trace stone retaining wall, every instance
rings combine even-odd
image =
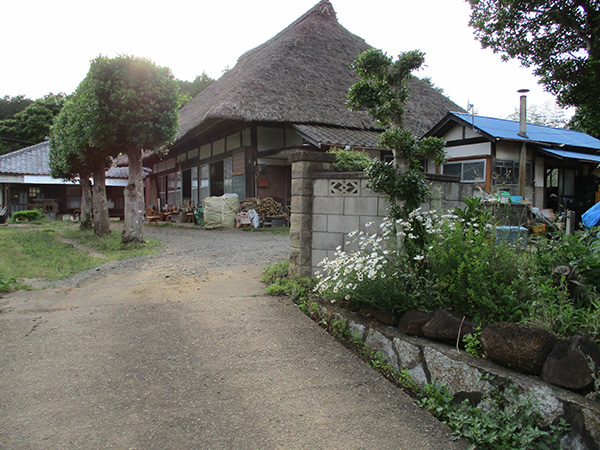
[[[346,320],[352,335],[357,335],[372,351],[378,351],[396,371],[407,370],[413,379],[421,385],[435,381],[445,384],[452,394],[462,397],[479,396],[499,384],[515,386],[535,401],[535,408],[547,424],[555,423],[559,418],[564,418],[572,429],[561,441],[561,449],[570,450],[596,450],[600,448],[600,403],[578,394],[544,383],[537,377],[520,374],[504,368],[483,359],[472,357],[465,352],[454,347],[427,339],[405,335],[394,327],[381,325],[375,321],[369,321],[347,311],[329,307],[323,307],[326,313]]]

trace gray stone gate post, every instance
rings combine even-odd
[[[311,177],[311,173],[331,171],[332,165],[335,160],[335,155],[328,153],[299,149],[293,152],[289,157],[292,164],[291,201],[290,240],[290,275],[311,276],[312,256],[312,224],[313,202],[313,181]]]

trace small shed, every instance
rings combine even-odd
[[[528,123],[523,134],[519,121],[515,121],[451,111],[426,134],[445,139],[448,161],[438,169],[441,173],[460,176],[462,182],[476,184],[489,193],[507,192],[511,196],[520,196],[521,150],[525,150],[525,198],[535,207],[557,211],[568,209],[581,214],[600,200],[600,170],[600,140],[579,131],[544,126]],[[436,171],[434,166],[428,170]]]
[[[68,180],[52,178],[48,164],[50,148],[49,140],[44,142],[6,154],[0,156],[0,210],[6,209],[7,216],[11,216],[15,212],[40,207],[50,217],[54,217],[58,214],[71,214],[81,206],[81,188],[77,181],[73,182]],[[116,217],[122,217],[124,213],[124,189],[128,181],[128,167],[112,167],[106,173],[106,188],[110,215]]]

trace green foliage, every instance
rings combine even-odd
[[[0,98],[0,121],[7,119],[13,118],[16,114],[22,111],[32,104],[33,100],[27,98],[23,95],[11,96],[6,95],[2,98]]]
[[[491,214],[478,199],[464,199],[466,206],[449,215],[415,210],[405,219],[394,220],[386,219],[377,234],[351,232],[348,237],[356,251],[343,253],[339,248],[333,260],[325,259],[319,265],[323,272],[317,275],[316,291],[331,303],[340,302],[353,309],[371,307],[396,316],[409,309],[431,310],[441,308],[466,316],[482,324],[504,321],[533,324],[563,337],[584,334],[600,342],[600,301],[597,296],[600,270],[600,252],[595,230],[591,232],[580,232],[572,236],[560,234],[551,239],[532,242],[526,247],[516,247],[497,240]],[[555,266],[568,264],[576,268],[573,280],[554,275]],[[470,351],[479,353],[479,337],[474,335],[467,339]]]
[[[367,186],[375,192],[382,193],[390,203],[390,208],[389,215],[395,219],[398,219],[405,216],[425,202],[429,198],[431,193],[430,187],[423,172],[413,167],[403,173],[398,173],[395,167],[392,163],[385,163],[376,159],[367,169],[366,173],[369,178]]]
[[[380,137],[379,146],[393,151],[395,164],[389,165],[376,161],[368,168],[367,173],[371,180],[370,188],[376,192],[383,193],[391,204],[391,215],[395,218],[403,217],[426,201],[430,194],[430,190],[416,158],[417,153],[426,158],[430,157],[440,164],[444,158],[444,143],[442,139],[432,137],[417,141],[410,131],[403,128],[404,107],[408,94],[407,78],[424,63],[424,54],[418,51],[404,52],[395,61],[380,50],[370,49],[360,55],[351,66],[362,79],[352,86],[348,94],[347,104],[350,109],[367,111],[383,127],[387,127]]]
[[[594,296],[587,297],[587,304],[578,304],[572,298],[564,284],[558,286],[550,280],[540,278],[530,280],[529,290],[531,297],[526,303],[527,313],[523,321],[529,324],[546,330],[562,338],[566,338],[578,334],[584,334],[600,343],[600,300]]]
[[[26,221],[30,222],[43,220],[45,217],[41,210],[37,209],[32,210],[25,210],[16,212],[12,215],[12,219],[17,222],[22,221]]]
[[[277,262],[269,264],[265,267],[263,274],[261,277],[261,282],[268,284],[272,284],[279,280],[287,278],[289,274],[289,260],[286,260],[282,262]]]
[[[524,67],[534,67],[534,73],[539,77],[546,90],[558,96],[561,105],[578,107],[578,123],[590,127],[587,131],[599,137],[600,129],[599,122],[600,107],[596,99],[600,97],[600,13],[597,4],[572,0],[528,1],[522,0],[507,2],[503,0],[469,0],[472,11],[470,24],[475,30],[475,34],[483,46],[501,54],[503,59],[517,58]]]
[[[298,277],[288,278],[289,274],[289,260],[283,262],[270,264],[266,266],[261,279],[263,283],[267,284],[266,293],[273,296],[288,296],[294,301],[302,301],[307,299],[310,295],[316,283],[312,278],[306,277]]]
[[[177,85],[169,69],[158,66],[148,59],[131,56],[121,56],[110,58],[99,56],[92,62],[84,83],[88,105],[94,107],[96,113],[95,120],[89,124],[92,129],[88,143],[93,147],[109,149],[111,154],[126,152],[131,148],[159,150],[162,146],[170,144],[176,136],[178,125],[178,107],[179,97],[177,91]]]
[[[427,252],[426,259],[429,270],[434,275],[440,303],[444,307],[457,313],[466,315],[484,323],[503,321],[520,321],[523,316],[520,293],[523,270],[527,268],[528,255],[517,251],[505,243],[496,244],[493,230],[481,230],[474,223],[465,227],[455,227],[443,226],[444,239]]]
[[[465,350],[468,354],[474,357],[483,357],[484,355],[481,340],[481,336],[482,330],[480,325],[477,325],[472,333],[465,335],[463,339]]]
[[[333,169],[338,172],[363,172],[372,162],[371,158],[366,153],[362,151],[340,149],[338,148],[333,148],[328,152],[335,154],[336,160],[333,164]]]
[[[266,288],[266,294],[274,296],[285,296],[290,297],[294,302],[308,298],[314,287],[315,283],[311,278],[303,277],[295,277],[291,279],[286,278],[275,281]]]
[[[0,293],[4,293],[11,292],[18,289],[17,288],[18,284],[16,279],[13,277],[9,277],[11,278],[5,277],[1,272],[0,274]]]
[[[531,398],[519,393],[516,387],[512,386],[505,388],[494,388],[483,396],[480,406],[474,406],[465,401],[457,405],[448,389],[440,384],[435,383],[424,385],[418,403],[448,425],[452,430],[454,434],[470,441],[475,448],[484,450],[507,449],[520,449],[525,450],[558,448],[560,440],[569,427],[563,419],[557,424],[546,427],[542,426],[542,417],[534,408],[535,404]]]
[[[42,98],[34,101],[24,109],[18,112],[13,116],[0,121],[0,154],[19,149],[24,147],[42,142],[49,135],[52,124],[66,102],[66,98],[64,94],[49,94]],[[24,101],[23,99],[16,102],[20,103]]]
[[[179,92],[180,98],[180,107],[184,105],[190,101],[215,80],[211,78],[203,71],[202,75],[198,76],[192,81],[178,80],[180,79],[175,80],[177,84]]]

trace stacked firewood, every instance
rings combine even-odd
[[[256,210],[262,222],[266,216],[275,216],[282,215],[283,213],[281,208],[281,204],[270,197],[266,197],[268,198],[264,198],[256,208]]]
[[[242,212],[246,212],[252,210],[258,210],[258,206],[260,203],[260,199],[253,197],[248,197],[246,198],[240,202],[240,211]]]

